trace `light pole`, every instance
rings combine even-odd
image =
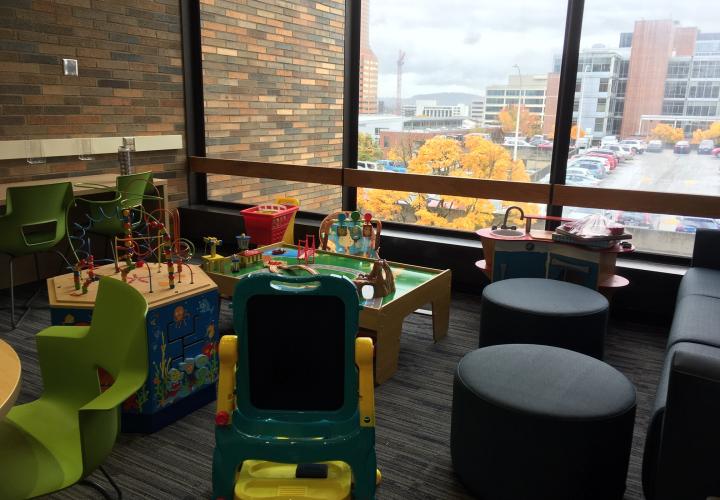
[[[585,76],[586,72],[590,65],[584,65],[581,73],[580,92],[578,110],[578,116],[576,124],[576,139],[575,137],[576,149],[577,147],[577,142],[580,137],[580,132],[582,129],[582,121],[581,123],[582,115],[582,110],[584,94],[584,90],[585,82],[584,84]],[[590,145],[590,140],[588,140],[588,145]]]
[[[519,134],[520,116],[521,112],[522,100],[522,79],[521,72],[519,67],[516,63],[513,68],[517,69],[518,73],[519,81],[519,86],[520,88],[519,93],[518,106],[516,114],[515,137],[514,145],[513,150],[513,162],[515,162],[517,158],[517,153]]]

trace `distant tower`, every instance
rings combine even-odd
[[[397,62],[397,76],[396,99],[396,115],[402,115],[402,74],[406,53],[401,50],[399,50]]]
[[[378,62],[377,58],[370,47],[369,32],[369,6],[370,0],[362,0],[361,5],[361,29],[360,52],[359,85],[359,114],[376,114],[378,111],[378,98],[377,94],[378,76]]]

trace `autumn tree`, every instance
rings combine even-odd
[[[382,158],[383,154],[382,151],[370,134],[364,133],[358,133],[358,161],[374,161]]]
[[[526,106],[520,107],[520,116],[519,131],[520,135],[525,137],[541,133],[541,128],[540,121],[538,116],[530,113]],[[507,134],[514,133],[516,126],[516,122],[518,106],[510,106],[504,108],[499,112],[498,117],[503,133]]]
[[[578,129],[577,125],[573,125],[571,129],[570,136],[571,140],[576,140],[585,136],[586,134],[584,130],[582,128]]]
[[[684,139],[684,131],[680,128],[675,128],[667,124],[659,124],[651,130],[650,135],[651,138],[658,139],[666,143],[674,143]]]
[[[400,162],[404,165],[408,165],[413,156],[414,150],[414,141],[411,134],[402,134],[397,144],[388,151],[387,158],[388,159],[395,162]]]
[[[697,129],[693,134],[693,143],[696,143],[696,133],[697,135],[697,141],[698,143],[702,140],[708,139],[716,141],[720,138],[720,121],[716,122],[713,122],[708,129],[704,130]]]
[[[442,136],[437,136],[428,140],[420,147],[415,156],[408,164],[408,172],[420,174],[447,175],[451,169],[457,168],[460,164],[461,150],[460,144],[456,140]]]
[[[427,141],[418,150],[416,156],[408,163],[408,171],[412,173],[438,175],[446,175],[454,177],[517,181],[528,182],[529,178],[522,160],[513,161],[507,149],[480,136],[466,136],[463,144],[449,138],[438,136]],[[452,228],[470,231],[491,225],[495,218],[495,208],[489,200],[452,196],[439,196],[422,193],[407,193],[395,191],[361,190],[359,194],[359,204],[377,217],[416,223],[422,225]],[[537,207],[533,204],[522,204],[522,208],[528,213],[537,212]],[[521,222],[513,221],[516,225]]]

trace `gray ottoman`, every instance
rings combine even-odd
[[[623,496],[632,440],[635,411],[635,389],[626,377],[610,366],[594,358],[561,348],[527,344],[488,346],[469,353],[460,361],[455,374],[452,406],[451,451],[453,466],[462,483],[476,496],[485,500],[621,500]]]
[[[549,345],[568,349],[602,359],[609,305],[607,299],[594,290],[574,284],[550,279],[519,278],[499,281],[488,285],[483,291],[481,309],[479,347],[501,344],[521,343]]]

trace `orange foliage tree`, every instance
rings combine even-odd
[[[541,128],[540,121],[538,116],[530,113],[524,105],[520,109],[520,118],[519,131],[520,135],[525,137],[541,133]],[[504,108],[499,112],[498,117],[503,133],[507,134],[514,133],[516,126],[516,121],[518,106],[510,106]]]
[[[667,124],[659,124],[650,131],[650,138],[658,139],[666,143],[674,143],[684,139],[684,131],[680,128],[674,128]]]
[[[570,137],[572,140],[576,140],[585,136],[586,134],[584,130],[580,128],[579,130],[576,124],[571,127]]]
[[[358,201],[363,210],[369,211],[378,218],[411,222],[421,225],[443,227],[471,231],[491,225],[495,217],[495,207],[489,200],[452,196],[439,196],[431,194],[362,189],[358,195]],[[408,173],[482,179],[505,180],[528,182],[529,178],[522,160],[513,162],[510,153],[506,148],[478,136],[467,136],[463,145],[455,140],[440,135],[425,142],[408,164]],[[534,204],[521,204],[522,208],[528,213],[536,212],[537,208]]]
[[[704,130],[698,129],[694,131],[693,136],[693,143],[698,143],[702,140],[710,139],[716,141],[720,138],[720,120],[711,124],[708,129]]]

